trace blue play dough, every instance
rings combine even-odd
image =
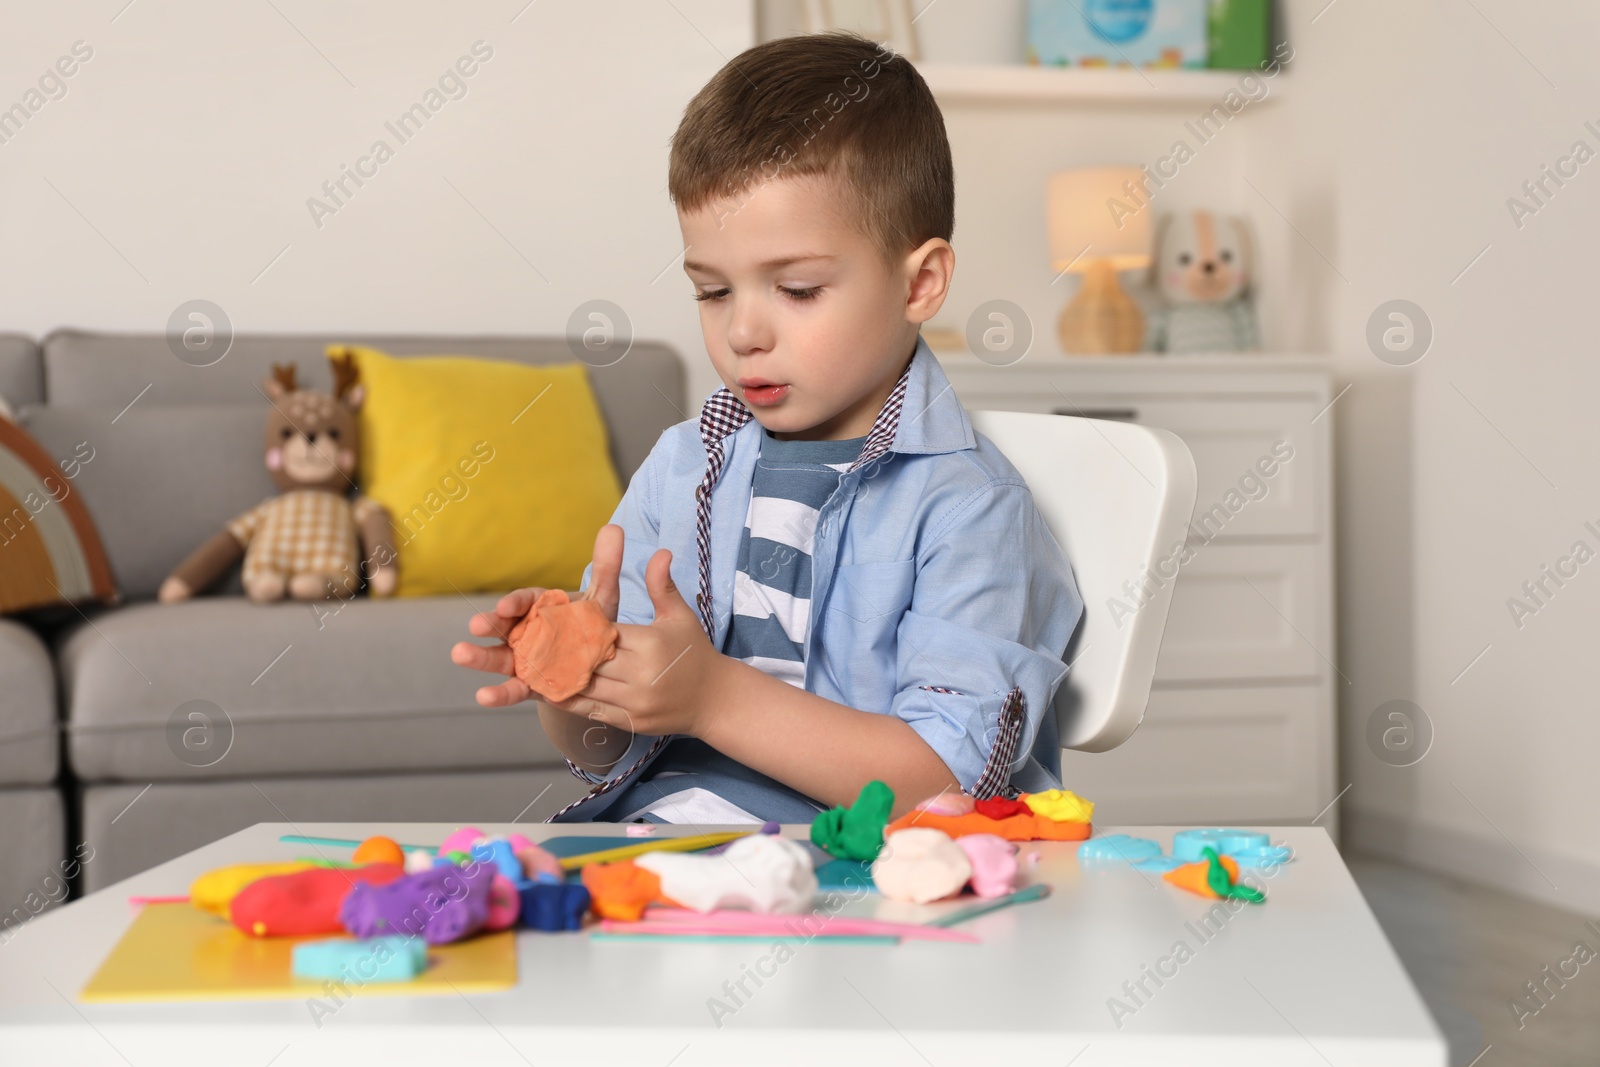
[[[311,980],[331,979],[364,982],[390,982],[411,980],[426,969],[427,947],[423,941],[413,937],[394,935],[363,940],[333,939],[305,942],[295,945],[292,951],[292,975],[296,978]]]
[[[820,890],[842,889],[876,891],[871,872],[871,862],[843,859],[832,859],[815,867],[815,872]]]
[[[522,880],[524,873],[521,862],[515,855],[508,841],[498,838],[472,845],[471,855],[479,861],[493,864],[499,872],[513,882]]]
[[[1183,862],[1195,862],[1204,858],[1203,849],[1210,846],[1219,854],[1237,857],[1238,853],[1269,848],[1271,844],[1269,835],[1260,832],[1238,829],[1212,828],[1182,830],[1173,835],[1172,856]]]
[[[1124,834],[1112,834],[1086,840],[1079,846],[1078,856],[1081,861],[1101,860],[1134,862],[1162,856],[1161,845],[1152,839],[1137,838]]]
[[[1136,870],[1161,873],[1183,866],[1185,862],[1164,854],[1146,859],[1133,862],[1129,865]]]
[[[519,921],[523,927],[548,932],[581,929],[584,914],[590,909],[591,897],[586,887],[577,883],[522,880],[516,884],[521,903]]]

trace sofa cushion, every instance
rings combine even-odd
[[[43,368],[40,349],[33,339],[19,334],[0,334],[0,397],[13,411],[29,404],[44,400]]]
[[[356,360],[366,397],[360,409],[360,479],[364,493],[389,509],[398,557],[397,597],[433,596],[534,586],[576,588],[592,556],[595,533],[613,514],[623,492],[607,452],[606,433],[583,363],[537,365],[451,356],[395,359],[377,350],[350,346],[343,350]]]
[[[59,766],[58,728],[55,673],[46,646],[31,629],[14,621],[0,619],[0,724],[0,786],[50,783],[55,779]]]
[[[48,404],[111,406],[116,412],[142,394],[135,407],[199,403],[263,403],[258,384],[270,374],[272,362],[296,362],[300,380],[312,388],[329,389],[332,379],[325,352],[329,344],[364,345],[398,356],[451,354],[538,364],[573,361],[579,357],[563,337],[458,337],[434,335],[239,335],[222,358],[210,366],[196,367],[178,360],[161,334],[107,334],[61,329],[42,341]],[[603,366],[589,363],[586,368],[606,425],[613,463],[624,484],[643,461],[665,428],[688,417],[684,364],[674,349],[664,344],[635,341],[622,358]]]
[[[442,829],[395,825],[378,828],[374,824],[442,823],[452,827],[475,824],[489,833],[507,833],[542,821],[586,792],[588,785],[571,775],[564,765],[557,768],[348,776],[260,778],[251,780],[99,784],[81,790],[81,851],[93,857],[82,865],[85,893],[94,891],[261,822],[281,824],[284,833],[309,823],[328,823],[319,832],[357,840],[376,832],[390,833],[403,843],[438,844]],[[331,860],[350,854],[331,847],[319,850]],[[170,892],[156,884],[148,889],[128,888],[127,892]]]
[[[88,870],[77,858],[92,855],[92,847],[84,846],[76,856],[67,856],[65,841],[65,815],[62,795],[55,788],[0,789],[0,839],[4,846],[4,862],[0,862],[0,948],[18,935],[18,927],[66,897],[68,880]]]
[[[84,442],[92,449],[85,462],[80,454],[73,485],[80,492],[109,558],[114,582],[125,597],[151,599],[164,579],[182,559],[237,515],[277,494],[262,461],[262,436],[267,403],[199,404],[165,408],[145,404],[148,397],[129,408],[63,405],[34,406],[21,411],[22,424],[56,460],[72,457]],[[218,591],[238,592],[237,572]]]
[[[85,780],[153,781],[274,775],[555,766],[565,765],[539,724],[533,703],[493,709],[477,706],[473,693],[494,678],[450,663],[450,646],[467,635],[469,615],[492,607],[497,596],[451,597],[257,605],[238,597],[203,597],[169,606],[147,602],[99,613],[63,635],[58,652],[68,726],[68,754],[75,772]]]
[[[99,534],[80,494],[73,492],[73,482],[93,448],[81,441],[72,454],[59,460],[16,421],[0,416],[0,613],[11,614],[84,602],[115,603],[117,598],[108,561]]]

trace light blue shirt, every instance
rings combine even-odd
[[[819,513],[812,549],[810,619],[805,640],[805,689],[848,707],[902,718],[943,759],[964,790],[974,789],[1001,734],[1001,710],[1013,687],[1023,695],[1022,736],[1007,770],[1011,789],[1033,792],[1060,787],[1059,741],[1051,700],[1068,670],[1061,657],[1084,610],[1065,554],[1045,524],[1021,475],[988,439],[977,434],[931,350],[919,336],[907,377],[903,410],[887,454],[843,476]],[[655,616],[644,582],[645,564],[658,548],[672,550],[671,577],[687,601],[699,587],[694,494],[708,462],[696,419],[669,427],[633,477],[611,520],[626,531],[617,622],[647,625]],[[711,499],[711,589],[714,607],[713,646],[723,650],[728,635],[736,570],[763,428],[753,418],[724,439],[725,464]],[[656,738],[636,734],[603,776],[576,769],[591,784],[644,772],[636,763]],[[626,784],[578,805],[560,821],[589,821],[624,815],[607,810],[633,787]],[[788,814],[758,811],[749,796],[727,798],[765,819]],[[592,580],[592,564],[584,570],[581,589]],[[592,753],[589,762],[611,762]]]

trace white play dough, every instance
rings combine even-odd
[[[662,895],[703,914],[721,908],[736,907],[769,914],[797,914],[811,909],[818,885],[809,854],[801,844],[775,835],[755,834],[736,840],[720,854],[705,855],[654,851],[634,858],[635,864],[658,875]]]
[[[873,880],[882,894],[891,900],[924,904],[959,893],[973,873],[971,864],[965,852],[943,831],[932,828],[908,828],[891,833],[872,867]]]

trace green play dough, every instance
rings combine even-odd
[[[811,841],[836,858],[863,861],[874,861],[883,845],[884,829],[889,820],[894,798],[892,790],[883,782],[874,779],[863,787],[854,805],[848,808],[838,807],[819,813],[811,825]]]
[[[1248,886],[1234,883],[1214,848],[1208,846],[1202,849],[1202,856],[1208,861],[1207,879],[1208,885],[1219,897],[1243,899],[1252,903],[1262,903],[1266,897],[1260,891]]]

